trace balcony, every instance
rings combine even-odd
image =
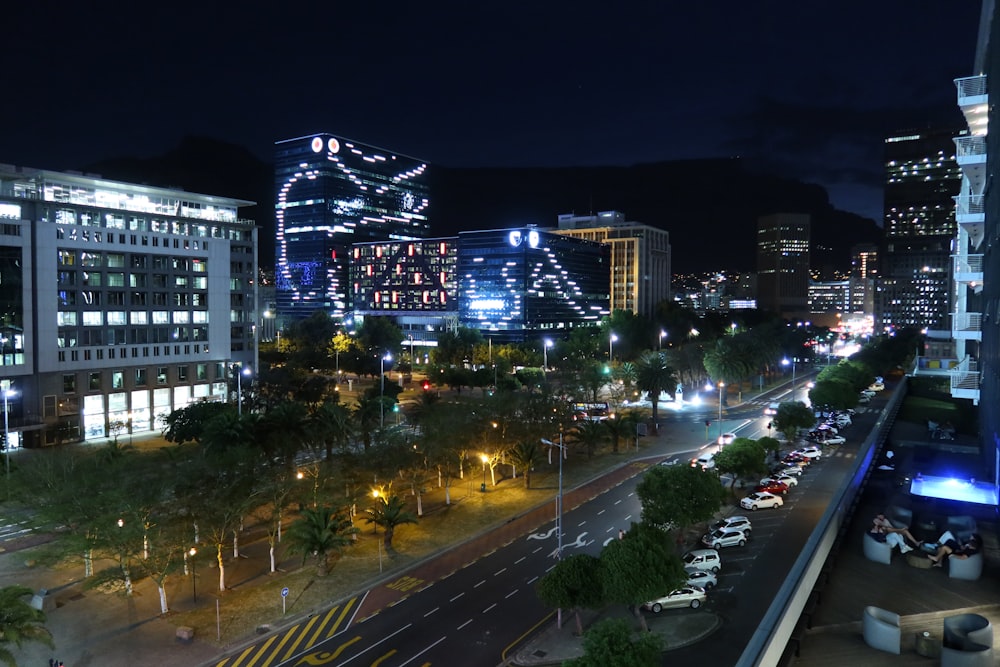
[[[959,365],[950,371],[950,388],[952,397],[969,399],[973,400],[974,404],[978,405],[980,394],[980,382],[981,374],[978,370],[977,362],[966,357]]]
[[[953,266],[954,280],[957,282],[977,283],[981,284],[983,280],[983,254],[971,254],[969,255],[953,255],[954,262]]]
[[[974,134],[985,134],[987,130],[988,98],[987,79],[985,75],[954,79],[957,88],[958,100],[958,105],[964,113],[970,131]]]
[[[962,194],[954,197],[956,208],[956,221],[960,224],[980,224],[984,222],[984,209],[985,199],[983,194]]]
[[[953,324],[952,329],[953,338],[957,340],[971,340],[982,341],[982,314],[978,312],[964,312],[962,313],[952,313],[952,320]]]
[[[973,135],[957,137],[953,140],[956,146],[956,161],[960,166],[985,164],[986,158],[986,135]]]

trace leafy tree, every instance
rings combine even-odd
[[[717,472],[733,475],[730,489],[734,489],[737,478],[758,476],[767,472],[767,468],[765,460],[766,452],[757,440],[745,438],[736,438],[733,442],[719,450],[714,457]]]
[[[233,409],[229,404],[215,402],[197,402],[171,412],[164,418],[164,436],[167,441],[178,444],[189,442],[200,442],[205,430],[206,425],[217,416]]]
[[[289,526],[286,536],[289,554],[301,554],[304,562],[310,554],[315,560],[317,577],[325,577],[329,571],[329,557],[340,553],[344,547],[353,543],[352,536],[358,531],[352,525],[349,519],[327,507],[303,509],[302,517]]]
[[[670,592],[683,583],[687,577],[678,556],[667,550],[665,535],[661,531],[646,524],[634,524],[623,539],[613,540],[603,549],[600,556],[601,578],[606,601],[626,605],[637,619],[643,631],[649,631],[641,611],[641,604]]]
[[[583,635],[582,620],[580,614],[581,609],[601,607],[604,600],[601,578],[600,562],[598,558],[587,554],[575,554],[562,560],[539,581],[536,588],[540,600],[549,607],[571,610],[574,615],[578,635]]]
[[[766,436],[757,439],[757,442],[766,453],[773,455],[777,461],[780,448],[780,443],[777,439]]]
[[[282,350],[288,354],[288,363],[294,367],[309,369],[314,368],[328,368],[328,348],[336,332],[337,324],[325,311],[319,310],[314,312],[307,318],[290,323],[285,326],[282,342]]]
[[[563,662],[563,667],[654,667],[661,664],[661,653],[663,649],[662,637],[654,633],[642,633],[633,637],[624,619],[604,619],[591,627],[584,636],[584,656]]]
[[[637,387],[648,394],[652,408],[652,417],[654,428],[654,432],[658,433],[658,408],[660,392],[672,392],[677,382],[674,370],[667,364],[666,355],[661,352],[646,352],[639,359],[636,365]]]
[[[581,390],[586,392],[589,402],[597,402],[599,393],[602,387],[608,384],[611,380],[610,369],[607,364],[590,361],[581,365],[576,377]]]
[[[346,449],[355,433],[355,426],[352,413],[348,407],[338,402],[331,400],[327,400],[313,410],[308,419],[307,427],[310,434],[310,440],[321,444],[324,452],[324,461],[332,460],[334,449],[342,450]]]
[[[361,348],[366,352],[374,355],[376,359],[390,352],[394,357],[398,357],[402,341],[404,337],[401,329],[388,317],[365,317],[364,321],[356,332],[356,337]]]
[[[570,441],[579,446],[582,446],[589,460],[593,455],[598,446],[605,441],[608,436],[608,431],[599,421],[583,420],[576,423],[573,429],[569,434]]]
[[[840,381],[848,384],[855,393],[869,386],[874,375],[870,368],[864,363],[852,360],[844,360],[837,364],[825,368],[817,375],[817,383],[828,381]]]
[[[524,489],[530,489],[530,482],[532,469],[541,458],[542,452],[538,441],[530,440],[532,441],[521,441],[517,443],[507,451],[507,455],[513,465],[519,468],[523,471],[524,483]]]
[[[625,413],[617,413],[612,417],[599,423],[601,423],[611,436],[613,453],[619,453],[619,445],[622,439],[629,439],[636,436],[637,426],[640,420],[639,414],[634,411],[630,411]]]
[[[9,647],[12,645],[21,648],[27,643],[39,643],[54,649],[50,631],[44,625],[46,618],[44,613],[31,607],[24,597],[32,595],[32,590],[24,586],[14,585],[0,588],[0,660],[10,667],[16,667],[17,663]]]
[[[437,337],[437,347],[431,349],[431,358],[434,363],[447,366],[463,366],[468,363],[474,363],[476,347],[482,345],[485,341],[482,334],[479,330],[465,327],[459,327],[453,331],[448,330],[440,332]]]
[[[710,519],[718,510],[727,495],[716,473],[696,467],[681,465],[677,466],[653,466],[637,485],[636,492],[642,504],[642,520],[661,529],[676,529],[682,532],[690,525]]]
[[[366,523],[382,527],[384,531],[383,543],[387,552],[391,551],[394,533],[397,527],[404,524],[417,523],[417,517],[411,512],[405,509],[404,503],[396,494],[380,494],[375,500],[374,508],[366,510]]]
[[[790,442],[794,440],[799,429],[812,427],[816,421],[813,411],[800,401],[781,402],[772,420],[774,428],[785,435],[786,439]]]
[[[837,379],[816,382],[809,392],[810,401],[815,405],[824,406],[829,406],[835,409],[854,408],[858,403],[859,391],[846,381]]]

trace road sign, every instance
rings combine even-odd
[[[289,593],[289,589],[288,587],[284,587],[281,591],[281,596],[286,598]]]

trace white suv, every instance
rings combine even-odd
[[[682,558],[682,564],[686,571],[701,570],[710,571],[716,573],[721,569],[721,559],[717,550],[713,549],[698,549],[687,552]]]

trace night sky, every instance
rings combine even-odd
[[[7,3],[1,40],[6,94],[0,108],[0,163],[67,170],[115,156],[153,157],[173,147],[185,135],[208,136],[244,146],[269,162],[274,141],[325,131],[447,166],[598,166],[705,157],[743,156],[777,173],[824,185],[838,207],[878,219],[881,215],[882,142],[887,134],[930,124],[961,125],[952,78],[972,75],[980,4],[971,0],[844,0],[834,3],[788,0],[744,2],[601,1],[461,2],[187,2],[156,3],[61,2]]]

